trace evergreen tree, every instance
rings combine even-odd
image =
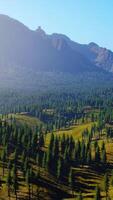
[[[3,177],[4,175],[5,166],[6,156],[6,150],[4,148],[3,151],[1,155],[2,165],[3,173]]]
[[[65,151],[66,139],[65,134],[63,134],[61,142],[61,152],[63,155]]]
[[[106,193],[106,200],[108,196],[109,186],[109,182],[108,173],[105,173],[104,178],[104,189]]]
[[[34,173],[32,167],[30,170],[30,181],[32,188],[32,198],[33,196],[33,183]]]
[[[106,164],[107,159],[106,154],[106,150],[103,150],[102,153],[102,163],[105,164]]]
[[[68,183],[72,191],[72,195],[74,191],[74,181],[73,170],[71,168],[69,174],[68,179]]]
[[[97,146],[95,154],[95,161],[97,164],[100,163],[100,150],[99,146]]]
[[[78,196],[77,200],[83,200],[82,194],[81,192]]]
[[[17,174],[15,166],[14,165],[12,178],[13,187],[16,198],[16,200],[17,200],[18,197],[17,196],[18,185]]]
[[[101,198],[100,190],[99,186],[96,186],[96,187],[95,191],[96,189],[95,194],[95,200],[100,200]]]
[[[81,161],[82,165],[85,164],[86,160],[86,148],[85,143],[86,142],[82,141],[81,146]]]
[[[62,164],[63,160],[62,162],[61,158],[59,158],[57,166],[57,172],[56,176],[57,174],[57,179],[58,181],[61,180],[63,173],[62,175],[63,171],[62,168]]]
[[[101,151],[105,150],[105,145],[104,141],[102,142]]]
[[[46,166],[47,154],[48,153],[44,152],[43,157],[42,163],[42,167],[45,168]]]
[[[30,170],[28,168],[26,175],[26,181],[28,188],[29,200],[31,199],[31,183]]]
[[[87,154],[87,164],[90,165],[92,160],[91,151],[90,149]]]
[[[10,200],[10,195],[11,189],[12,179],[10,170],[8,170],[8,173],[6,182],[8,189],[8,194],[9,200]]]
[[[76,148],[75,153],[75,159],[76,163],[79,163],[80,162],[81,152],[81,144],[79,140],[78,141],[76,144],[75,150]]]
[[[112,169],[111,178],[111,184],[113,187],[113,171]]]

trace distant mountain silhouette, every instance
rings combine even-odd
[[[41,27],[34,31],[31,30],[24,25],[18,21],[4,15],[0,15],[0,80],[7,85],[9,84],[9,80],[16,84],[22,82],[20,83],[32,84],[32,79],[36,85],[38,74],[42,73],[53,73],[58,75],[58,73],[76,75],[86,73],[104,73],[103,70],[105,70],[109,72],[113,72],[113,53],[107,49],[99,47],[97,44],[93,43],[87,44],[89,45],[84,45],[71,41],[68,37],[64,35],[58,34],[47,35],[44,30],[41,29]]]

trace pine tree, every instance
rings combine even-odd
[[[4,149],[1,156],[2,163],[3,175],[4,176],[5,163],[6,159],[6,150]]]
[[[8,194],[9,200],[10,200],[10,193],[12,181],[11,173],[9,169],[8,172],[6,183],[8,188]]]
[[[2,187],[2,179],[0,177],[0,190]]]
[[[52,132],[51,137],[49,147],[50,151],[52,151],[54,144],[54,138],[55,140],[54,135]]]
[[[81,146],[81,161],[82,165],[85,164],[86,158],[86,148],[85,143],[86,142],[82,141]]]
[[[54,161],[53,160],[55,153],[55,146],[54,148],[55,142],[54,135],[52,132],[50,142],[47,153],[46,160],[46,167],[49,172],[52,172],[53,170],[53,165]]]
[[[75,153],[75,160],[78,164],[80,162],[81,150],[81,145],[79,139],[78,142],[76,144],[75,150],[76,148]]]
[[[39,146],[42,147],[44,146],[44,138],[43,133],[40,137],[39,142]]]
[[[109,186],[109,181],[108,174],[107,172],[104,176],[104,189],[106,193],[106,200],[108,196]]]
[[[30,170],[28,168],[26,175],[26,181],[28,188],[29,200],[31,199],[31,183]]]
[[[47,155],[46,167],[49,172],[53,171],[52,170],[52,168],[53,156],[51,151],[50,148],[48,148]]]
[[[57,179],[58,181],[61,180],[62,174],[62,160],[59,158],[57,166],[57,172],[56,176],[57,174]]]
[[[87,164],[90,165],[92,160],[91,151],[90,149],[87,154]]]
[[[55,139],[53,151],[52,155],[53,157],[52,170],[55,175],[57,171],[57,165],[59,157],[59,139],[56,137]]]
[[[63,134],[61,142],[61,153],[64,154],[66,142],[65,134]]]
[[[95,162],[98,164],[100,161],[100,150],[99,146],[97,146],[95,154]]]
[[[98,140],[94,141],[94,146],[95,152],[98,146],[98,142],[96,141]]]
[[[28,168],[29,168],[29,164],[28,159],[26,156],[25,162],[23,163],[24,167],[23,165],[24,178],[25,176],[25,174]]]
[[[68,182],[70,187],[72,191],[72,195],[74,191],[73,192],[74,186],[74,181],[73,170],[71,168],[69,174],[68,178]]]
[[[38,181],[40,177],[40,172],[39,169],[36,175],[37,183],[37,187],[36,192],[37,200],[40,200],[40,195],[42,191],[39,186],[38,183]]]
[[[30,181],[32,188],[32,198],[33,196],[33,180],[32,182],[34,175],[32,167],[30,170]]]
[[[101,198],[100,189],[98,185],[96,187],[95,196],[95,200],[100,200]]]
[[[12,166],[11,160],[9,160],[7,167],[8,170],[10,170]]]
[[[91,122],[94,122],[95,120],[94,113],[92,113],[91,116]]]
[[[105,145],[104,141],[102,142],[101,151],[105,150]]]
[[[111,178],[111,184],[113,187],[113,171],[112,169]]]
[[[107,159],[106,154],[106,150],[103,150],[102,153],[102,163],[105,164],[106,164]]]
[[[15,193],[16,199],[17,200],[17,194],[18,186],[17,175],[16,166],[14,164],[13,173],[12,179],[14,192]]]
[[[83,200],[82,193],[79,193],[77,200]]]
[[[45,151],[44,153],[42,163],[42,167],[45,168],[46,166],[47,155]]]

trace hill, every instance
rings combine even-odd
[[[41,123],[37,119],[27,115],[26,113],[4,116],[0,120],[1,125],[0,128],[1,133],[0,148],[0,197],[4,200],[9,199],[13,200],[18,199],[42,199],[47,200],[60,199],[58,200],[66,199],[71,200],[78,199],[81,190],[83,199],[86,200],[95,199],[96,190],[95,189],[97,183],[101,191],[101,197],[103,200],[107,198],[108,195],[111,199],[113,198],[112,185],[113,176],[112,172],[113,164],[113,138],[107,128],[110,127],[113,131],[113,126],[105,123],[103,127],[100,126],[98,120],[93,122],[85,117],[83,122],[80,117],[77,123],[68,129],[55,130],[54,135],[49,133],[43,137],[39,133],[34,131],[36,129],[31,129],[33,125],[37,127]],[[52,160],[48,160],[49,152],[51,157],[51,152],[55,152],[58,151],[57,158],[51,165],[56,167],[54,173],[48,163]],[[108,192],[106,197],[106,191],[104,187],[104,175],[107,171],[109,181],[108,186]],[[71,169],[73,173],[73,180],[74,186],[70,185],[70,176],[69,169]],[[53,145],[50,152],[52,142],[55,142],[55,149]],[[55,161],[60,161],[61,158],[61,165]],[[99,117],[100,113],[95,110]],[[104,150],[106,156],[103,157]],[[89,151],[91,154],[89,160]],[[10,136],[7,139],[7,134]],[[78,153],[80,149],[80,156]],[[16,176],[16,182],[14,181]]]

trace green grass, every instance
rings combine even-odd
[[[83,124],[73,126],[68,129],[61,130],[59,131],[55,131],[54,134],[61,137],[63,136],[63,134],[71,136],[74,136],[72,137],[76,140],[80,139],[79,140],[83,139],[82,138],[82,132],[87,129],[90,130],[93,124],[94,123],[91,122]],[[51,133],[48,133],[46,137],[46,145],[48,146],[51,136]]]
[[[10,114],[9,117],[12,115],[12,117],[14,117],[17,121],[18,122],[22,124],[27,124],[29,126],[37,126],[41,124],[43,124],[43,122],[41,122],[38,118],[30,116],[31,115],[25,114],[20,114],[16,113],[18,114]]]

